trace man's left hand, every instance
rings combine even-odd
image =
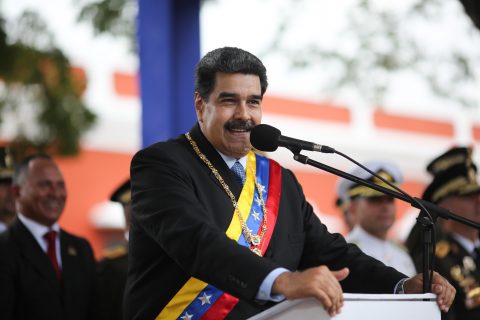
[[[436,272],[434,271],[432,281],[432,293],[437,294],[437,303],[441,311],[447,312],[453,302],[456,292],[455,288],[444,278]],[[404,293],[409,294],[417,294],[423,292],[423,274],[417,274],[417,275],[405,281],[404,286]]]

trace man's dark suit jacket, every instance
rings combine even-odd
[[[125,300],[127,319],[154,319],[169,301],[191,276],[195,277],[239,298],[241,300],[229,315],[228,319],[244,319],[270,307],[272,303],[261,304],[254,301],[261,282],[274,268],[283,267],[292,270],[300,270],[325,264],[332,270],[350,267],[350,276],[341,283],[346,292],[381,293],[393,293],[396,283],[406,276],[361,252],[356,246],[347,244],[341,235],[329,233],[327,229],[319,220],[306,200],[301,187],[292,172],[282,168],[282,190],[277,222],[268,248],[263,259],[224,235],[233,215],[232,202],[207,166],[201,162],[184,136],[176,139],[155,144],[137,153],[132,160],[131,175],[133,198],[133,211],[129,245],[129,271]],[[230,170],[219,154],[206,139],[197,124],[191,131],[191,135],[201,150],[215,166],[238,200],[241,189]]]
[[[98,319],[107,320],[119,320],[123,319],[123,299],[128,267],[128,253],[127,248],[128,244],[126,242],[120,246],[116,247],[106,254],[106,255],[97,265],[98,291],[98,300],[100,303],[97,312]]]
[[[18,218],[9,229],[0,235],[0,319],[46,319],[50,320],[59,319],[92,319],[94,306],[95,264],[92,250],[89,244],[85,239],[74,236],[61,229],[60,234],[60,242],[62,262],[62,283],[57,280],[55,272],[49,259],[30,232]]]

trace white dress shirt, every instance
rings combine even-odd
[[[33,236],[39,245],[42,250],[47,254],[48,244],[46,239],[44,239],[44,236],[47,232],[52,230],[57,232],[56,241],[56,255],[59,267],[62,267],[61,253],[60,246],[60,228],[58,223],[54,223],[50,228],[35,221],[27,217],[19,212],[18,217],[22,223],[23,223]]]

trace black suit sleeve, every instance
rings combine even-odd
[[[65,317],[69,319],[97,319],[96,306],[98,299],[96,287],[96,279],[95,268],[96,264],[92,249],[89,242],[83,238],[74,236],[62,230],[64,237],[61,236],[62,257],[63,269],[63,301],[65,312]]]
[[[13,247],[8,244],[6,240],[9,230],[0,235],[0,307],[2,319],[14,319],[14,315],[17,293],[15,283],[16,273],[15,262],[19,260],[13,257],[17,254],[13,248]]]
[[[303,195],[302,188],[291,171],[285,170],[285,180],[284,187],[289,189],[283,191],[290,193],[301,194],[299,205],[302,209],[304,220],[304,237],[305,237],[302,256],[300,262],[299,269],[304,269],[321,265],[326,265],[332,270],[338,270],[345,267],[350,268],[350,275],[342,282],[342,286],[345,292],[366,293],[393,293],[395,286],[400,279],[408,277],[394,269],[386,266],[381,262],[365,254],[356,246],[351,244],[347,244],[343,236],[337,233],[331,234],[325,225],[321,223],[319,219],[314,212],[312,206],[308,203]]]
[[[133,203],[132,229],[140,228],[187,274],[198,278],[238,297],[253,300],[258,290],[260,284],[269,272],[279,266],[270,261],[257,256],[227,237],[225,233],[232,216],[233,208],[230,200],[223,189],[215,183],[208,168],[187,152],[177,152],[176,160],[165,152],[151,148],[138,152],[132,161],[131,172]],[[202,200],[208,198],[217,200],[215,204]],[[218,208],[227,208],[225,212],[218,212]]]

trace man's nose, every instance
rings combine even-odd
[[[64,187],[62,186],[52,186],[50,189],[50,195],[57,197],[65,197],[66,193],[66,191]]]
[[[235,111],[235,118],[238,119],[249,119],[250,117],[248,110],[248,105],[247,105],[246,101],[240,101]]]

